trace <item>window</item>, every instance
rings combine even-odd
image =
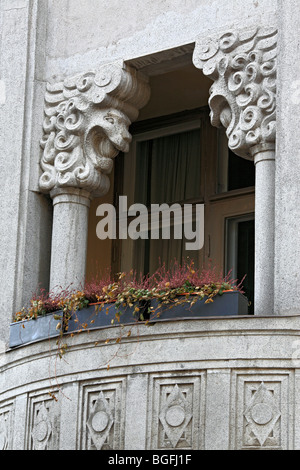
[[[202,171],[201,144],[201,122],[203,113],[197,112],[190,115],[177,116],[176,122],[169,118],[161,120],[159,128],[146,129],[138,128],[134,134],[132,146],[130,153],[123,157],[123,162],[119,169],[123,172],[122,184],[123,192],[128,198],[128,206],[134,203],[144,204],[150,210],[151,204],[168,204],[171,208],[174,204],[183,208],[185,204],[192,204],[203,203]],[[152,272],[158,267],[160,260],[169,263],[175,258],[179,260],[189,258],[194,260],[195,265],[199,265],[199,250],[191,251],[186,249],[186,238],[176,238],[175,231],[175,224],[183,223],[183,219],[178,222],[171,212],[169,228],[171,237],[167,239],[162,239],[162,219],[160,219],[160,235],[158,239],[152,239],[150,232],[144,238],[136,240],[122,240],[122,248],[120,260],[121,270],[128,270],[133,266],[140,272]],[[181,228],[183,235],[185,230]]]
[[[246,295],[250,302],[249,311],[250,315],[254,313],[254,241],[254,213],[226,219],[226,254],[225,265],[227,271],[232,269],[233,278],[242,279],[246,272],[247,274],[243,282]]]
[[[218,146],[218,174],[217,193],[221,194],[228,191],[236,190],[255,186],[255,168],[253,162],[244,159],[234,154],[228,147],[227,142],[227,138],[225,130],[223,128],[217,130]]]
[[[150,234],[142,239],[116,241],[114,249],[114,271],[135,269],[140,272],[153,272],[159,263],[159,258],[167,264],[174,258],[181,260],[188,257],[194,260],[197,267],[205,266],[211,260],[226,272],[232,269],[233,276],[240,279],[247,273],[247,294],[253,297],[254,221],[254,163],[244,160],[229,151],[225,132],[211,127],[208,107],[136,123],[132,127],[133,140],[129,154],[117,158],[115,169],[115,204],[118,205],[118,195],[127,195],[129,206],[134,203],[141,203],[149,207],[154,203],[181,204],[205,204],[204,245],[201,250],[191,251],[185,250],[185,239],[151,240]],[[170,228],[174,229],[174,221],[170,220]]]

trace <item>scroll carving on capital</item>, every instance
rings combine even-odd
[[[97,70],[74,76],[56,84],[48,84],[45,96],[45,113],[43,126],[44,134],[40,143],[43,151],[40,163],[42,174],[40,178],[39,185],[41,191],[47,193],[55,189],[61,189],[69,187],[87,190],[93,197],[98,197],[107,193],[110,185],[109,174],[113,167],[113,159],[121,152],[128,152],[131,136],[128,129],[130,125],[138,116],[138,112],[148,101],[150,94],[147,79],[133,68],[123,63],[114,63],[102,66]]]
[[[275,148],[276,130],[276,83],[277,61],[277,30],[273,28],[254,27],[239,31],[233,30],[219,36],[211,37],[205,40],[197,40],[193,56],[193,62],[196,67],[203,70],[204,74],[214,81],[210,91],[209,104],[211,111],[211,123],[217,127],[225,126],[227,135],[229,148],[235,153],[244,158],[252,160],[256,149]]]

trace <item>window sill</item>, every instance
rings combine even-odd
[[[230,191],[213,195],[212,195],[208,198],[209,202],[213,202],[222,200],[227,199],[233,198],[255,194],[255,188],[254,186],[252,187],[244,188]]]

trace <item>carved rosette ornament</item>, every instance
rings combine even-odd
[[[203,70],[203,73],[214,81],[210,91],[209,105],[211,110],[211,121],[214,126],[219,127],[223,125],[226,129],[229,147],[236,154],[244,158],[253,160],[256,152],[275,148],[276,126],[276,81],[277,59],[277,30],[273,28],[254,27],[241,31],[234,30],[220,36],[196,41],[193,57],[193,62],[196,67]]]
[[[54,84],[48,84],[45,96],[45,117],[43,125],[44,135],[41,141],[43,152],[40,164],[43,172],[40,178],[39,185],[42,192],[49,193],[66,188],[73,188],[85,190],[94,197],[99,197],[107,193],[110,184],[108,175],[113,167],[113,160],[120,151],[127,153],[131,139],[128,129],[132,121],[137,118],[139,109],[145,105],[149,98],[149,87],[145,77],[132,68],[123,63],[115,63],[101,66],[97,71],[89,72],[66,79],[62,82]]]

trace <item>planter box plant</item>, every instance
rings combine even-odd
[[[16,314],[13,322],[10,326],[10,332],[9,347],[21,346],[26,344],[51,338],[56,338],[63,335],[63,331],[64,319],[66,312],[73,308],[81,308],[88,303],[81,294],[68,292],[64,290],[56,294],[46,292],[42,290],[38,295],[35,293],[28,307],[24,307]]]
[[[92,329],[97,329],[126,324],[133,324],[139,321],[147,323],[162,320],[219,316],[248,315],[248,300],[243,294],[240,283],[230,279],[229,274],[224,277],[214,268],[199,271],[194,269],[192,262],[180,265],[176,261],[167,270],[164,264],[151,276],[138,276],[133,272],[120,274],[115,281],[110,274],[87,284],[79,291],[64,291],[54,294],[47,294],[43,293],[33,298],[28,308],[24,308],[16,314],[10,329],[10,348],[41,340]]]

